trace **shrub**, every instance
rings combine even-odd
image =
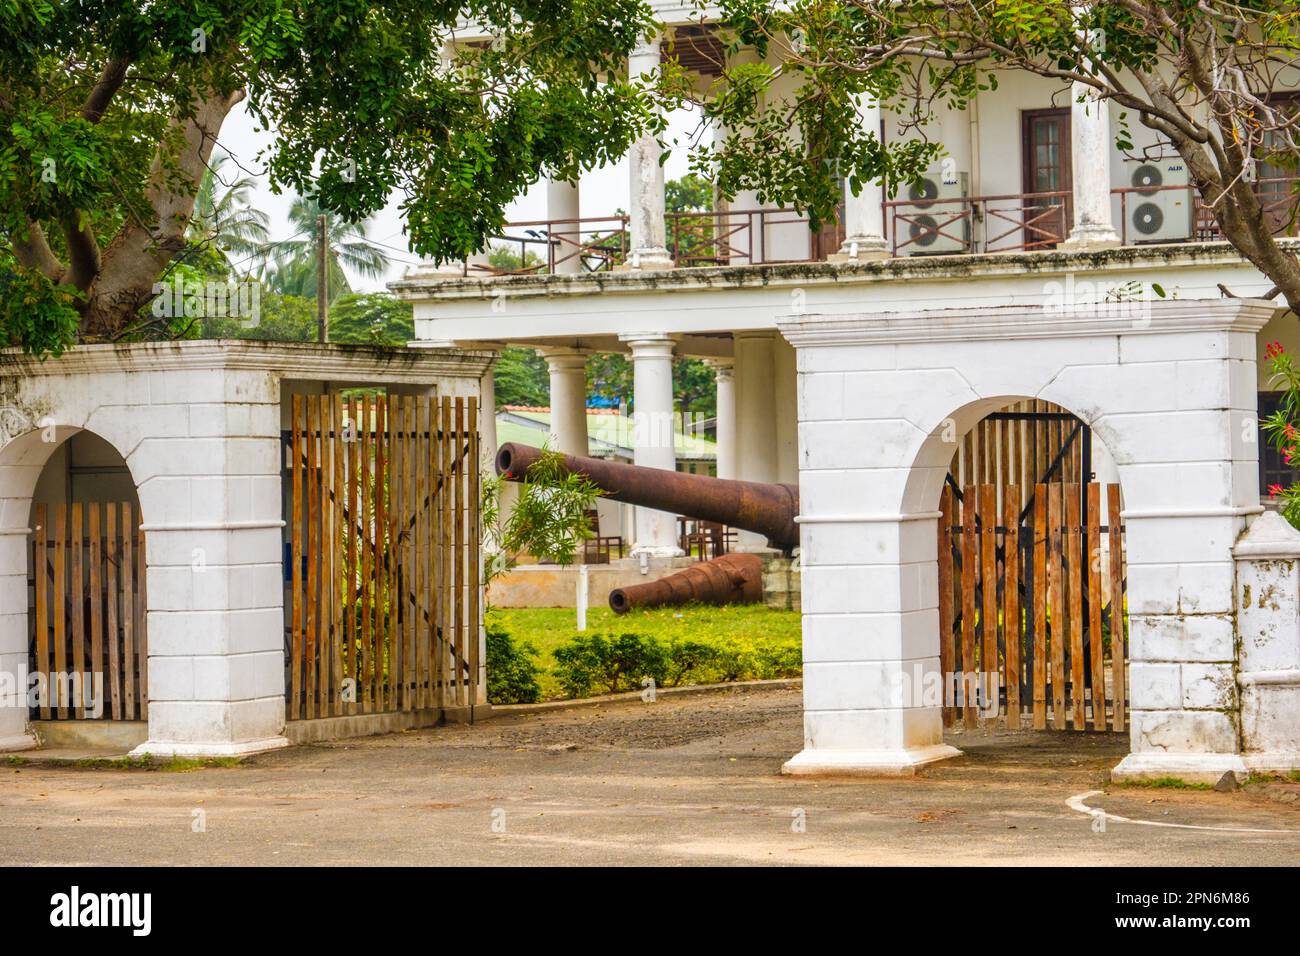
[[[516,642],[500,624],[489,619],[486,626],[488,702],[496,704],[533,703],[541,700],[541,691],[537,678],[537,668],[531,655],[536,655],[536,649],[526,642]]]
[[[555,649],[552,653],[556,663],[555,674],[567,696],[573,698],[589,696],[594,692],[615,693],[639,686],[642,679],[651,678],[658,686],[664,683],[670,669],[668,653],[664,645],[657,640],[630,633],[611,637],[598,634],[574,636],[567,644]]]
[[[717,655],[717,649],[707,644],[691,640],[679,639],[671,642],[667,649],[668,666],[665,673],[664,686],[678,686],[685,683],[698,681],[698,675],[705,671],[714,661]]]

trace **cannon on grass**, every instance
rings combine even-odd
[[[758,603],[763,600],[763,559],[757,554],[734,553],[696,564],[681,571],[644,584],[615,589],[609,594],[609,604],[614,613],[623,614],[635,608],[701,603],[709,604]]]

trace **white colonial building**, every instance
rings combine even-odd
[[[909,661],[939,667],[934,535],[941,491],[950,470],[957,484],[1013,478],[972,442],[982,423],[1012,407],[1063,414],[1087,429],[1074,480],[1121,484],[1128,535],[1132,756],[1125,771],[1193,774],[1243,770],[1241,698],[1233,640],[1235,542],[1262,505],[1266,469],[1279,467],[1258,441],[1254,422],[1269,390],[1262,351],[1269,340],[1300,346],[1295,319],[1252,299],[1272,285],[1217,235],[1178,158],[1137,125],[1129,155],[1117,149],[1118,108],[1085,100],[1067,85],[1018,73],[927,130],[947,152],[919,189],[891,198],[874,185],[846,195],[839,224],[816,232],[793,210],[762,208],[751,194],[702,212],[667,213],[660,147],[648,136],[630,151],[627,199],[596,210],[572,183],[545,183],[547,219],[510,225],[501,241],[536,255],[539,265],[505,275],[473,262],[415,269],[392,288],[414,303],[417,339],[432,345],[534,346],[550,363],[552,428],[561,451],[586,450],[583,362],[595,352],[625,352],[635,366],[635,409],[648,421],[673,417],[670,363],[675,355],[707,359],[718,374],[718,475],[758,481],[800,483],[802,495],[807,743],[790,770],[904,769],[945,754],[937,708],[889,699],[890,675]],[[629,72],[640,75],[671,54],[709,78],[723,52],[715,36],[684,7],[658,10],[665,29],[630,57]],[[671,518],[643,510],[632,533],[635,551],[670,556],[676,547]],[[1292,183],[1264,173],[1257,182],[1285,230]],[[634,456],[639,464],[672,468],[672,453],[648,426]],[[1300,694],[1300,660],[1288,649],[1267,686]],[[899,136],[897,118],[863,102],[858,120],[888,141]],[[1296,733],[1264,749],[1294,753]],[[1031,484],[1051,477],[1029,470],[1013,477]]]

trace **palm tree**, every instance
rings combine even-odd
[[[238,265],[263,254],[269,234],[267,213],[252,207],[251,201],[255,183],[250,177],[241,176],[226,184],[220,172],[230,157],[226,154],[214,154],[207,171],[202,178],[196,198],[194,214],[187,229],[187,238],[192,246],[215,255],[231,271],[238,272]]]
[[[292,202],[288,218],[295,238],[278,243],[268,257],[268,266],[264,279],[273,290],[282,294],[310,296],[316,295],[316,280],[319,258],[319,237],[318,216],[327,215],[314,197],[299,196]],[[383,251],[367,239],[365,222],[349,223],[328,217],[329,249],[328,301],[332,301],[339,296],[352,291],[344,267],[368,278],[377,278],[387,271],[390,261]]]

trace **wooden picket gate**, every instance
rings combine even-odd
[[[146,720],[148,695],[145,537],[139,525],[139,507],[131,502],[75,502],[35,505],[30,588],[32,600],[28,616],[31,672],[44,675],[47,689],[32,712],[32,718]],[[103,692],[96,707],[86,708],[87,695],[98,683]]]
[[[296,395],[291,402],[292,427],[286,437],[287,519],[290,525],[287,615],[287,717],[292,720],[473,705],[478,695],[480,607],[479,439],[477,399],[383,396],[352,398]]]
[[[1035,484],[1031,495],[1023,495],[1020,486],[988,484],[946,487],[942,496],[938,554],[941,669],[945,675],[960,675],[944,698],[944,726],[952,726],[960,715],[968,728],[997,714],[1006,714],[1008,726],[1019,727],[1027,715],[1036,729],[1058,729],[1124,731],[1127,705],[1124,596],[1125,571],[1119,485],[1105,485],[1105,515],[1100,483]]]

